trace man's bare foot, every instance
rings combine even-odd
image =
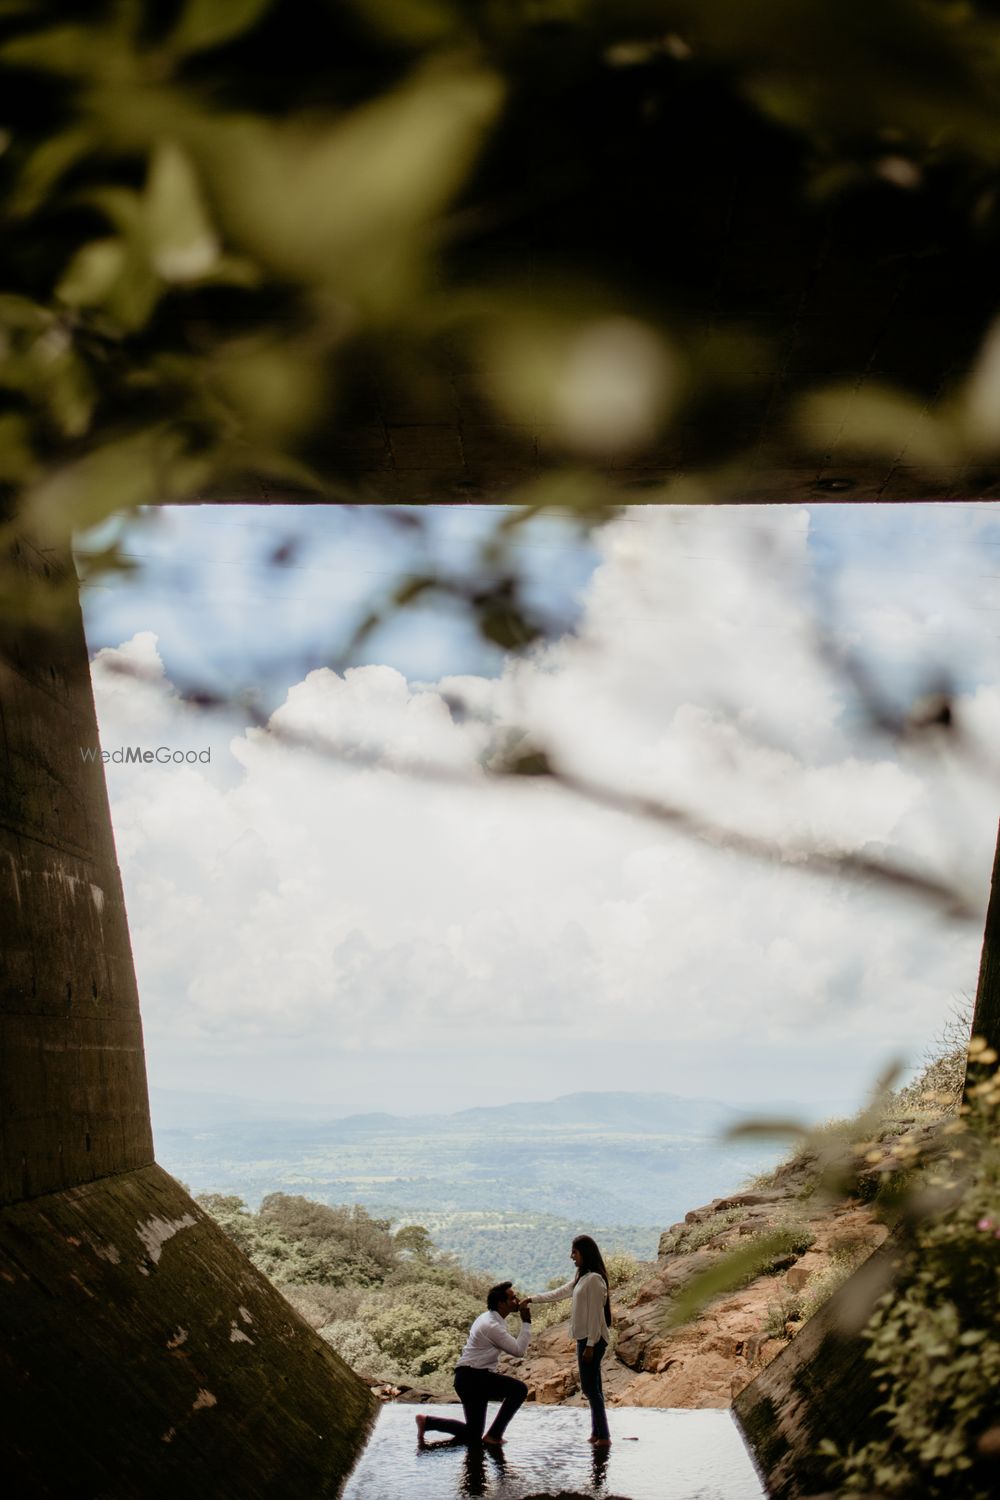
[[[503,1445],[504,1439],[501,1437],[486,1435],[482,1438],[485,1445],[500,1447]]]
[[[418,1413],[415,1417],[418,1435],[418,1444],[425,1447],[425,1427],[427,1419],[426,1415]]]
[[[604,1438],[592,1437],[588,1440],[596,1447],[609,1447],[611,1444],[611,1438]]]

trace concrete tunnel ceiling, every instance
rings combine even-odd
[[[981,288],[971,287],[953,259],[872,263],[862,254],[842,259],[828,242],[819,261],[785,261],[761,270],[762,285],[756,299],[741,285],[733,300],[700,309],[685,334],[685,358],[713,361],[737,334],[733,390],[687,409],[654,440],[614,458],[593,460],[564,447],[550,426],[502,422],[485,394],[493,381],[490,369],[472,369],[447,352],[424,353],[401,386],[374,367],[357,372],[343,411],[333,415],[322,439],[322,464],[331,481],[328,494],[317,494],[258,473],[187,496],[190,501],[256,503],[344,501],[405,504],[519,502],[529,484],[577,465],[583,487],[589,470],[609,485],[609,498],[623,502],[710,500],[740,504],[882,502],[1000,499],[1000,460],[958,452],[950,463],[926,463],[927,444],[975,369],[988,328]],[[903,380],[912,388],[917,375],[914,410],[894,452],[864,451],[851,422],[852,407]],[[811,430],[794,418],[802,399],[829,386],[837,391],[818,428]],[[861,294],[846,309],[834,289],[841,280]]]

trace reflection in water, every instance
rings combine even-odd
[[[506,1467],[505,1455],[501,1449],[482,1446],[468,1447],[463,1443],[453,1439],[444,1441],[431,1441],[417,1451],[420,1460],[429,1460],[436,1453],[453,1453],[457,1451],[463,1454],[465,1471],[464,1486],[460,1484],[452,1493],[461,1497],[480,1497],[503,1492],[502,1482],[499,1490],[490,1487],[490,1475],[488,1467],[502,1480]],[[429,1495],[436,1493],[430,1488],[425,1490],[421,1487],[420,1493]],[[449,1471],[454,1464],[452,1459]]]
[[[592,1455],[592,1464],[593,1478],[592,1483],[594,1497],[603,1496],[606,1491],[608,1467],[610,1456],[610,1450],[606,1448],[600,1448],[594,1447]]]
[[[433,1442],[419,1449],[412,1405],[389,1404],[380,1411],[374,1434],[344,1492],[343,1500],[511,1500],[566,1491],[603,1500],[621,1497],[637,1500],[758,1500],[765,1495],[728,1411],[674,1411],[611,1407],[612,1448],[595,1448],[588,1442],[589,1414],[583,1409],[560,1407],[524,1407],[509,1427],[505,1448],[468,1448],[453,1441]],[[455,1408],[426,1406],[420,1409],[453,1416]]]
[[[486,1461],[484,1449],[480,1447],[468,1447],[465,1453],[465,1493],[471,1497],[480,1497],[486,1495]]]
[[[466,1493],[471,1497],[487,1495],[487,1461],[502,1478],[507,1464],[502,1450],[494,1448],[475,1447],[466,1449]]]

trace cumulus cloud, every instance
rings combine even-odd
[[[402,1053],[440,1105],[447,1083],[449,1059],[481,1052],[514,1067],[505,1095],[517,1094],[517,1056],[560,1060],[559,1085],[635,1087],[639,1057],[792,1048],[816,1073],[787,1092],[814,1091],[833,1044],[856,1055],[863,1074],[892,1047],[914,1052],[940,1024],[952,995],[974,987],[979,930],[950,925],[869,885],[819,879],[690,842],[648,821],[588,805],[541,781],[492,779],[483,764],[507,732],[523,728],[578,776],[679,803],[720,824],[781,841],[943,863],[984,895],[996,829],[988,774],[866,739],[849,720],[846,685],[816,662],[807,513],[776,512],[767,549],[754,548],[724,512],[675,513],[637,510],[606,527],[577,632],[490,678],[452,678],[417,686],[387,665],[313,672],[291,688],[266,732],[221,730],[180,705],[148,633],[97,655],[93,675],[104,745],[146,733],[213,739],[213,767],[108,768],[150,1055],[280,1056],[309,1076],[310,1058],[335,1052],[363,1061]],[[1000,729],[1000,687],[984,686],[968,698],[968,720],[986,740]],[[140,683],[114,669],[140,665]]]

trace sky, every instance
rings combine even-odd
[[[179,507],[160,512],[124,535],[138,573],[82,591],[102,744],[201,751],[195,763],[106,766],[140,991],[151,1084],[352,1111],[434,1112],[584,1090],[659,1090],[762,1106],[792,1101],[839,1110],[857,1101],[890,1058],[915,1066],[958,1000],[973,992],[1000,805],[1000,523],[988,505],[635,508],[583,536],[560,518],[539,517],[517,544],[552,638],[519,658],[483,643],[457,614],[421,608],[377,629],[346,671],[330,667],[370,600],[431,557],[459,567],[504,514],[497,507],[398,513],[315,507]],[[779,858],[753,861],[718,837],[708,843],[531,778],[498,778],[489,768],[519,734],[589,784],[676,805],[713,824],[770,841]],[[927,870],[959,886],[973,912],[967,921],[870,882],[804,873],[788,851],[802,847],[867,855]],[[871,730],[854,680],[835,664],[846,654],[896,709],[949,680],[963,737],[888,738]],[[231,700],[221,713],[190,709],[182,699],[193,687]],[[254,693],[272,732],[250,725],[239,701]]]

